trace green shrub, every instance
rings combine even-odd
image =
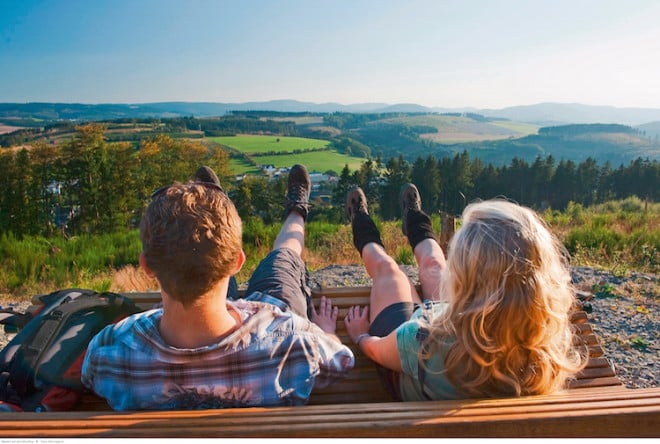
[[[622,247],[622,235],[603,226],[597,226],[595,227],[582,227],[573,229],[565,236],[564,243],[571,254],[575,253],[579,244],[582,248],[594,249],[603,251],[609,255]]]

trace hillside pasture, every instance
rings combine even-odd
[[[0,134],[6,134],[23,129],[25,127],[13,126],[0,123]]]
[[[339,174],[347,163],[351,170],[357,170],[366,159],[348,156],[329,149],[324,151],[305,151],[320,148],[327,148],[330,142],[326,140],[308,138],[277,136],[249,135],[239,135],[236,136],[212,137],[208,139],[222,145],[230,147],[240,152],[251,156],[260,165],[273,165],[277,168],[289,167],[297,163],[303,163],[311,171],[323,172],[331,170]],[[230,166],[234,174],[259,174],[258,168],[241,159],[232,158]]]
[[[323,116],[288,116],[284,117],[263,117],[259,120],[269,120],[285,122],[293,122],[297,125],[317,125],[323,123]]]
[[[446,144],[460,143],[490,140],[497,140],[522,137],[527,135],[536,133],[537,127],[533,125],[523,124],[518,122],[504,121],[478,121],[469,117],[448,115],[437,115],[427,114],[423,115],[406,116],[383,120],[386,122],[411,126],[426,126],[436,128],[437,132],[421,134],[420,137],[439,143]]]
[[[249,163],[243,159],[231,157],[229,161],[230,171],[235,175],[258,175],[263,174],[258,167]]]
[[[522,136],[533,134],[537,134],[538,130],[540,126],[529,123],[521,122],[517,122],[509,120],[494,120],[488,123],[492,125],[497,126],[508,129]]]
[[[330,142],[326,140],[296,137],[256,135],[238,135],[234,136],[210,137],[211,141],[233,148],[240,152],[251,155],[274,152],[292,152],[298,150],[307,150],[327,147]]]
[[[297,154],[285,155],[274,155],[260,156],[256,158],[263,165],[273,164],[276,168],[290,167],[297,163],[305,165],[310,172],[324,172],[331,170],[339,174],[346,164],[351,171],[359,170],[361,164],[367,160],[363,158],[352,157],[329,150],[328,151],[312,152],[305,152]]]

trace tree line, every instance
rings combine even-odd
[[[131,142],[107,142],[103,137],[104,125],[88,124],[76,128],[76,136],[69,141],[55,146],[39,142],[29,149],[7,149],[0,151],[0,188],[4,191],[0,197],[0,232],[10,232],[17,236],[30,235],[50,236],[61,230],[68,235],[84,233],[106,233],[135,228],[152,192],[163,185],[190,179],[200,165],[209,165],[222,177],[230,176],[228,154],[220,148],[186,140],[176,140],[164,134],[141,142],[138,148]]]
[[[404,183],[413,182],[418,188],[422,199],[423,209],[430,213],[441,211],[458,216],[468,203],[477,199],[504,197],[538,210],[549,208],[563,211],[571,201],[585,206],[635,196],[643,200],[657,202],[660,198],[660,163],[656,160],[638,158],[626,166],[612,167],[608,161],[601,165],[591,158],[579,163],[569,160],[556,161],[552,156],[538,157],[531,163],[515,157],[509,165],[499,166],[484,163],[478,158],[471,159],[467,151],[448,156],[437,159],[432,155],[417,158],[411,165],[402,156],[391,158],[385,163],[379,159],[365,161],[358,171],[351,172],[346,166],[340,175],[338,184],[333,193],[333,202],[337,205],[343,205],[347,191],[356,185],[363,188],[373,211],[386,221],[400,217],[399,192]]]
[[[76,127],[76,137],[59,145],[36,143],[32,149],[5,149],[0,152],[0,233],[12,233],[16,236],[93,233],[108,233],[137,227],[140,217],[154,190],[173,181],[188,181],[200,165],[208,165],[215,170],[243,218],[258,216],[266,223],[282,220],[282,199],[286,189],[286,177],[273,182],[265,177],[248,177],[239,182],[234,181],[229,168],[229,154],[217,145],[160,135],[136,144],[128,142],[108,142],[104,137],[104,125],[89,124]],[[379,157],[366,160],[356,172],[344,167],[332,192],[332,207],[318,203],[310,217],[336,222],[342,221],[346,193],[355,185],[361,186],[367,195],[372,213],[386,220],[400,218],[399,192],[402,185],[410,181],[418,186],[425,211],[458,214],[472,200],[503,196],[536,209],[552,208],[562,210],[571,202],[587,205],[634,196],[656,203],[660,198],[660,165],[657,160],[639,159],[615,168],[608,163],[601,165],[591,158],[579,163],[568,160],[556,161],[552,156],[538,157],[531,163],[519,158],[504,166],[485,164],[478,158],[473,159],[465,152],[439,158],[429,155],[409,162],[400,155],[384,161]]]

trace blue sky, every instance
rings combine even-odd
[[[416,103],[427,106],[493,108],[548,102],[578,103],[624,107],[660,108],[660,1],[652,0],[518,0],[466,1],[424,0],[184,0],[0,0],[0,102],[140,103],[166,101],[240,102],[291,99],[320,103]]]

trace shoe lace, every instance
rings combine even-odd
[[[291,178],[288,188],[287,197],[290,202],[298,204],[308,204],[308,190],[309,186],[305,177],[301,174]]]

